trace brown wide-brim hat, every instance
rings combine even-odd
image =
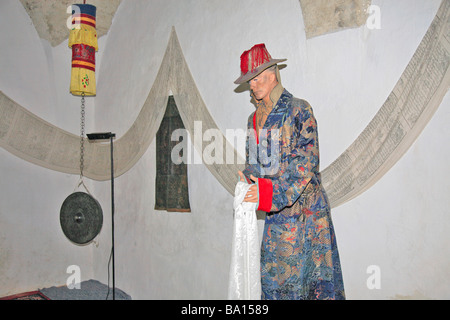
[[[249,50],[245,51],[240,57],[241,61],[241,76],[233,82],[236,84],[241,84],[250,80],[258,75],[268,68],[279,63],[288,60],[286,59],[273,59],[267,50],[264,44],[258,44],[254,46]]]

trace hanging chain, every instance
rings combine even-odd
[[[81,180],[83,176],[84,162],[84,154],[85,148],[84,150],[85,122],[85,96],[83,92],[81,100],[81,109],[80,138],[80,178]]]
[[[86,94],[82,93],[81,104],[81,110],[80,131],[80,178],[78,184],[78,189],[81,185],[84,187],[88,194],[91,194],[84,182],[83,180],[84,160],[84,155],[85,147],[84,149],[85,135],[85,95]]]

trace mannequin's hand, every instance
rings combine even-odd
[[[253,184],[249,189],[245,197],[244,202],[250,202],[257,203],[258,201],[258,193],[257,186],[256,184]],[[239,170],[240,181],[245,182],[246,182],[246,180],[243,173],[240,171]],[[255,183],[256,183],[257,179],[252,175],[251,174],[250,179]]]

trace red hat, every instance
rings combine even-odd
[[[240,84],[246,82],[250,80],[262,72],[266,69],[280,62],[286,61],[288,59],[273,59],[267,50],[264,43],[253,46],[250,50],[244,51],[240,58],[241,60],[241,76],[233,83]]]

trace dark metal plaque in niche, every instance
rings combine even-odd
[[[178,129],[185,129],[174,100],[173,96],[169,96],[168,102],[164,116],[156,136],[156,167],[155,210],[161,210],[181,212],[190,212],[189,194],[187,172],[187,164],[183,162],[179,164],[174,163],[171,158],[172,150],[180,141],[171,141],[171,136],[174,131]]]

